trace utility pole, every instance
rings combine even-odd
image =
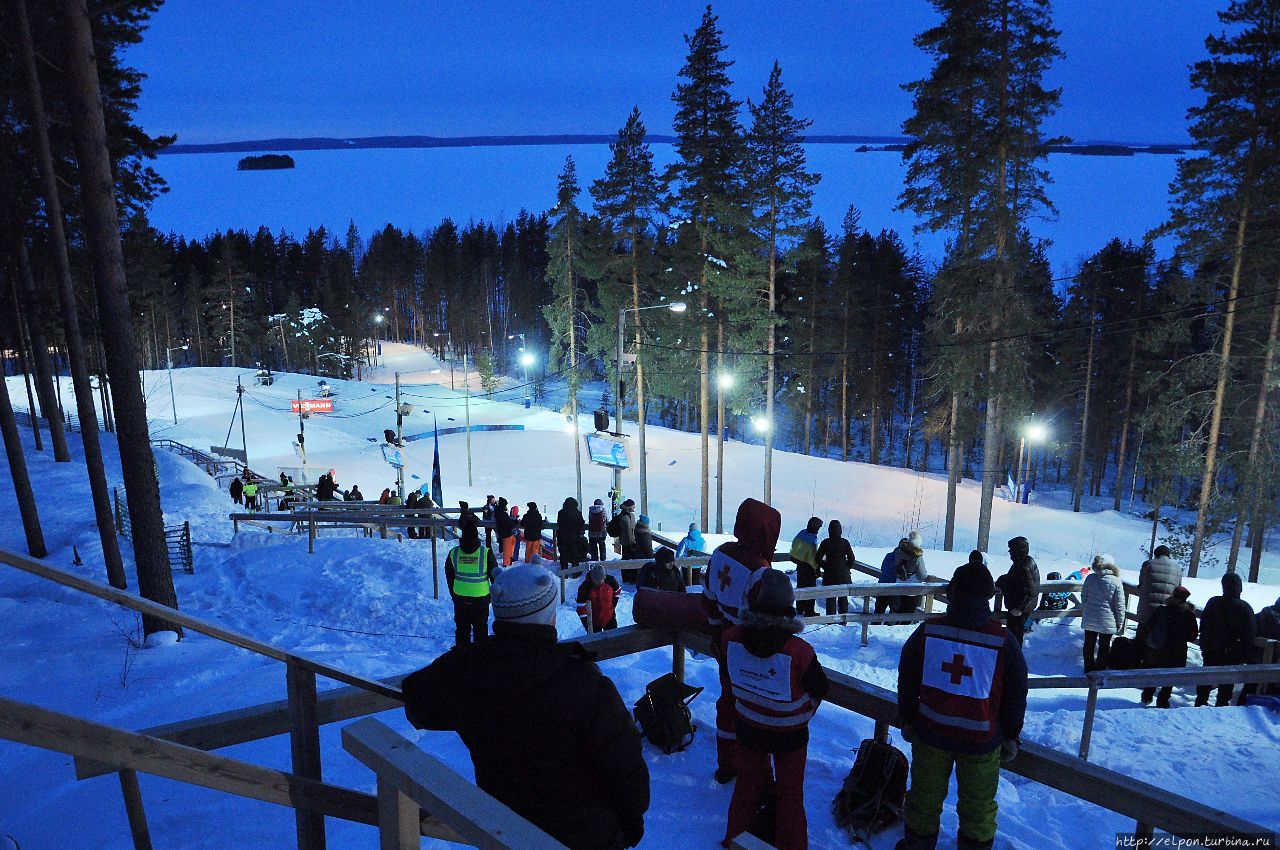
[[[402,418],[400,372],[395,372],[395,384],[396,424],[397,447],[402,447]],[[402,454],[402,463],[397,468],[397,491],[402,503],[404,502],[404,471]]]
[[[299,451],[303,467],[303,479],[304,483],[309,483],[307,479],[306,470],[307,461],[306,457],[305,440],[305,427],[303,413],[303,407],[301,401],[301,389],[297,389],[299,426],[300,428],[298,436]]]
[[[463,357],[463,376],[465,403],[466,444],[467,456],[468,486],[473,486],[472,475],[471,430],[469,403],[470,396],[468,372],[468,353],[464,348]]]
[[[240,427],[242,435],[242,449],[244,456],[244,466],[247,474],[249,463],[247,452],[247,442],[244,415],[243,394],[245,391],[243,387],[239,376],[237,376],[237,406],[239,410]]]

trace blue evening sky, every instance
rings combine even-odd
[[[634,104],[640,106],[650,132],[670,133],[671,96],[685,51],[682,35],[695,29],[705,3],[700,0],[542,0],[384,0],[288,2],[284,0],[169,0],[154,17],[144,41],[127,58],[149,75],[141,101],[141,121],[152,134],[176,132],[187,143],[285,136],[456,135],[613,133]],[[928,61],[910,40],[934,18],[926,0],[735,0],[717,4],[739,97],[757,97],[774,59],[781,61],[786,84],[816,133],[896,135],[911,107],[901,84],[926,74]],[[1226,0],[1061,0],[1053,5],[1065,56],[1054,68],[1049,82],[1063,88],[1062,107],[1047,129],[1081,141],[1099,139],[1135,142],[1184,141],[1186,109],[1199,100],[1186,81],[1189,64],[1204,56],[1204,35],[1220,29],[1214,13]]]

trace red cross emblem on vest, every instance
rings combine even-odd
[[[951,684],[956,685],[960,685],[965,677],[973,675],[973,668],[967,665],[963,655],[956,653],[953,657],[952,661],[941,664],[941,671],[950,675]]]
[[[728,564],[724,564],[718,572],[717,577],[719,582],[720,590],[723,591],[727,589],[731,583],[730,568]]]

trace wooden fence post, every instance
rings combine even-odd
[[[1095,674],[1090,673],[1088,677],[1090,681],[1090,687],[1087,700],[1083,726],[1078,755],[1082,760],[1088,760],[1088,756],[1093,725],[1096,711],[1099,688],[1099,683],[1095,678]]]
[[[121,533],[123,528],[122,521],[122,515],[121,504],[119,496],[118,488],[113,487],[113,491],[114,517],[117,534]]]
[[[321,752],[317,708],[316,674],[291,661],[287,663],[287,697],[291,724],[290,737],[292,770],[295,775],[320,781],[322,777]],[[298,808],[295,812],[298,850],[325,850],[324,816]]]
[[[419,824],[422,811],[412,800],[402,793],[387,779],[380,775],[377,778],[377,801],[380,843],[379,850],[418,850],[421,845]]]
[[[315,513],[313,508],[308,514],[308,550],[309,554],[314,554],[314,545],[316,533],[315,518]]]
[[[683,683],[685,679],[685,649],[678,632],[674,637],[672,644],[673,654],[673,658],[672,671],[674,676],[679,682]]]
[[[122,769],[118,773],[127,816],[135,850],[153,850],[136,772],[132,769]]]
[[[869,645],[869,633],[870,621],[864,617],[862,627],[862,635],[861,644],[864,648]],[[863,615],[871,614],[871,602],[873,597],[866,595],[863,599]]]
[[[432,580],[433,578],[433,599],[439,600],[439,582],[437,552],[437,540],[434,527],[431,531]]]

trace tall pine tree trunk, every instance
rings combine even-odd
[[[775,361],[776,339],[776,228],[771,226],[768,247],[769,252],[768,275],[768,316],[767,359],[765,430],[764,475],[763,500],[766,504],[771,504],[772,477],[772,459],[774,436],[776,425],[774,419],[775,413],[776,365]],[[770,208],[771,220],[776,220],[776,209]]]
[[[642,337],[639,313],[637,312],[635,336],[636,369],[635,390],[637,407],[640,489],[640,507],[642,515],[648,513],[647,459],[646,438],[646,404],[642,356]],[[639,258],[638,236],[633,226],[630,233],[631,240],[631,269],[632,303],[633,309],[638,311],[640,307]]]
[[[958,422],[960,406],[960,398],[958,392],[952,391],[951,396],[947,438],[947,484],[943,547],[945,551],[954,551],[957,491],[962,471],[961,445],[958,432]]]
[[[1114,493],[1113,510],[1120,511],[1124,486],[1123,480],[1126,470],[1128,443],[1132,414],[1132,403],[1136,377],[1137,333],[1131,336],[1129,363],[1127,372],[1125,400],[1122,418],[1121,432],[1116,455],[1117,472]]]
[[[58,0],[65,36],[66,91],[78,165],[85,232],[104,329],[103,343],[113,387],[122,470],[128,497],[134,551],[140,592],[145,597],[160,604],[177,607],[164,532],[158,483],[147,425],[146,407],[140,381],[132,316],[126,284],[112,166],[107,141],[95,53],[86,0]],[[143,615],[144,634],[177,628],[161,619]]]
[[[998,406],[996,386],[999,361],[998,343],[994,340],[989,343],[988,350],[987,376],[988,388],[983,443],[983,463],[979,518],[976,548],[987,552],[989,542],[993,500],[998,469]],[[992,331],[993,337],[998,330],[998,320],[993,320]]]
[[[717,380],[716,411],[716,451],[717,455],[716,472],[716,534],[723,534],[724,494],[724,466],[725,408],[724,391]],[[724,375],[724,326],[723,319],[717,319],[717,374]]]
[[[1073,489],[1073,512],[1080,512],[1082,501],[1086,463],[1088,427],[1093,379],[1093,366],[1096,338],[1097,317],[1095,312],[1091,319],[1090,334],[1086,364],[1085,384],[1080,425],[1080,434],[1076,473]]]
[[[1274,294],[1268,334],[1266,344],[1246,467],[1245,490],[1242,508],[1237,517],[1233,531],[1230,552],[1227,565],[1228,572],[1235,572],[1247,510],[1251,517],[1259,517],[1258,505],[1260,501],[1260,471],[1257,467],[1262,447],[1270,387],[1270,377],[1274,361],[1274,350],[1280,330],[1280,281],[1278,281]],[[1255,582],[1257,577],[1251,575],[1250,580]]]
[[[1226,389],[1230,371],[1230,359],[1234,330],[1244,248],[1249,212],[1249,197],[1247,192],[1242,201],[1235,239],[1234,253],[1226,306],[1219,364],[1204,467],[1199,496],[1199,504],[1192,543],[1188,572],[1191,577],[1196,577],[1205,540],[1216,472],[1217,450],[1220,437]],[[1246,186],[1251,178],[1246,177]]]
[[[708,241],[706,229],[708,225],[708,202],[704,197],[701,204],[700,239],[700,281],[699,290],[702,314],[699,363],[699,421],[701,460],[700,477],[700,528],[707,528],[710,516],[709,470],[710,466],[709,423],[710,418],[709,353],[710,332],[707,317],[709,313],[707,262]]]
[[[49,250],[54,261],[58,300],[81,433],[81,437],[95,518],[103,553],[105,573],[110,584],[121,590],[128,586],[118,542],[100,442],[97,416],[90,379],[89,364],[81,331],[74,284],[71,273],[62,208],[54,168],[41,87],[34,55],[24,0],[13,2],[18,17],[17,36],[20,44],[29,108],[29,122],[39,159],[41,183],[48,229]],[[112,421],[111,410],[104,404],[104,418],[109,428]],[[105,397],[107,386],[105,375],[100,375],[100,390]]]
[[[579,377],[577,357],[576,300],[576,281],[573,262],[573,228],[568,226],[566,241],[566,265],[568,280],[568,319],[569,341],[569,404],[574,444],[576,495],[579,506],[583,505],[582,469],[581,460],[581,440],[579,432],[578,401]],[[620,374],[623,364],[619,361],[618,368]]]
[[[27,344],[22,335],[22,322],[15,314],[15,327],[17,331],[17,343],[19,363],[23,376],[29,411],[31,411],[30,420],[34,441],[34,445],[37,452],[43,452],[43,446],[39,418],[36,414],[37,404],[33,394],[30,377],[29,359],[27,355]],[[15,292],[14,301],[16,310],[17,300]]]
[[[14,494],[18,504],[26,539],[28,553],[34,558],[42,558],[48,555],[22,447],[21,439],[7,387],[7,382],[0,378],[0,425],[12,480]]]
[[[848,390],[849,353],[848,355],[850,306],[848,291],[844,295],[841,367],[840,413],[841,433],[841,461],[848,462],[849,419]]]
[[[36,306],[37,292],[32,273],[27,247],[20,234],[16,234],[16,249],[24,306],[23,315],[29,343],[30,358],[37,396],[42,410],[48,422],[50,436],[55,462],[65,463],[70,461],[62,413],[56,399],[49,353],[49,344],[39,321],[33,320],[33,311]]]

